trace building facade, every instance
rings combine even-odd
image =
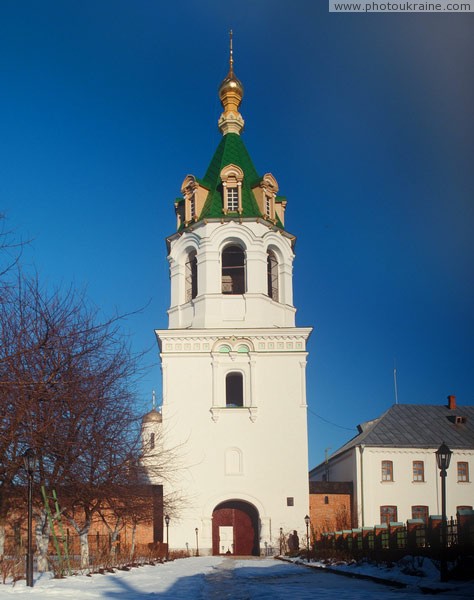
[[[231,49],[229,74],[218,89],[223,111],[218,123],[222,137],[203,179],[187,174],[181,186],[182,197],[176,201],[177,231],[167,239],[171,292],[168,329],[156,331],[160,352],[163,380],[162,421],[153,418],[144,430],[144,443],[149,445],[151,433],[162,431],[164,455],[172,453],[180,467],[164,486],[165,498],[174,499],[180,508],[170,514],[169,536],[170,548],[193,548],[198,542],[200,553],[258,555],[268,546],[277,547],[281,531],[303,530],[308,507],[308,476],[305,372],[307,357],[306,344],[312,328],[296,327],[292,284],[295,237],[285,229],[286,199],[279,195],[278,182],[271,173],[259,176],[241,138],[244,121],[239,111],[244,89],[234,73]]]
[[[447,406],[395,404],[379,418],[358,426],[359,434],[310,472],[310,481],[353,482],[353,516],[354,526],[373,526],[380,523],[396,522],[416,518],[428,519],[428,515],[441,515],[441,479],[435,453],[442,443],[446,443],[453,452],[446,480],[447,515],[455,517],[458,510],[474,508],[474,485],[472,481],[472,474],[474,467],[474,406],[457,406],[455,396],[449,396]]]

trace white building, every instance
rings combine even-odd
[[[314,468],[310,473],[310,481],[349,481],[353,483],[353,516],[354,526],[370,526],[389,521],[405,521],[412,518],[425,518],[429,515],[441,515],[441,480],[434,453],[444,441],[453,452],[446,479],[447,497],[447,516],[455,516],[458,509],[472,508],[474,503],[474,485],[471,479],[474,467],[474,406],[457,406],[455,396],[448,396],[448,406],[414,405],[396,404],[379,418],[358,426],[359,434],[333,454],[328,460]]]
[[[294,236],[284,230],[286,199],[278,195],[278,183],[272,174],[258,175],[240,135],[244,123],[239,111],[244,89],[234,74],[231,51],[230,71],[218,90],[224,111],[218,122],[223,137],[202,180],[187,174],[181,188],[182,198],[176,202],[177,231],[168,238],[171,291],[168,329],[156,331],[160,351],[163,379],[162,424],[158,417],[145,424],[144,437],[163,427],[164,450],[179,456],[175,481],[165,482],[165,495],[180,498],[185,506],[170,515],[170,548],[195,548],[197,534],[201,553],[259,554],[267,546],[278,546],[280,531],[303,530],[308,507],[308,477],[305,372],[307,356],[306,343],[312,328],[296,328],[292,289]]]

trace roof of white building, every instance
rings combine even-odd
[[[358,425],[359,433],[336,451],[330,459],[362,444],[369,447],[408,448],[438,448],[443,441],[452,449],[474,449],[474,406],[458,406],[454,406],[395,404],[377,419]]]

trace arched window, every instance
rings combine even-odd
[[[278,301],[279,292],[278,287],[278,262],[276,256],[273,251],[269,250],[267,256],[267,293],[270,298],[275,301]]]
[[[235,295],[245,293],[245,252],[238,246],[236,245],[226,246],[222,253],[222,293]]]
[[[153,431],[150,435],[150,448],[152,451],[155,447],[155,434]]]
[[[185,302],[189,302],[197,296],[197,259],[195,250],[188,253],[185,265]]]
[[[242,373],[238,372],[229,372],[226,377],[226,407],[243,407],[243,377]]]

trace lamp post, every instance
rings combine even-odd
[[[447,526],[446,503],[446,478],[452,454],[452,452],[447,445],[443,442],[436,452],[436,457],[438,468],[440,469],[441,485],[442,516],[441,531],[441,551],[440,574],[440,579],[443,583],[448,580],[447,558]]]
[[[33,588],[33,563],[32,540],[32,497],[33,477],[36,466],[36,455],[32,448],[28,448],[23,455],[24,466],[27,473],[28,481],[28,513],[27,536],[26,574],[26,585]]]
[[[284,528],[280,527],[280,545],[280,556],[282,556],[282,552],[283,538],[283,529]]]
[[[196,542],[196,556],[199,557],[199,542],[198,537],[199,531],[198,527],[195,528]]]
[[[168,562],[169,558],[169,528],[170,518],[168,514],[165,515],[166,533],[166,545],[167,543],[166,552],[166,559]]]
[[[306,526],[306,531],[307,551],[307,560],[309,563],[309,530],[310,518],[307,514],[304,519]]]

